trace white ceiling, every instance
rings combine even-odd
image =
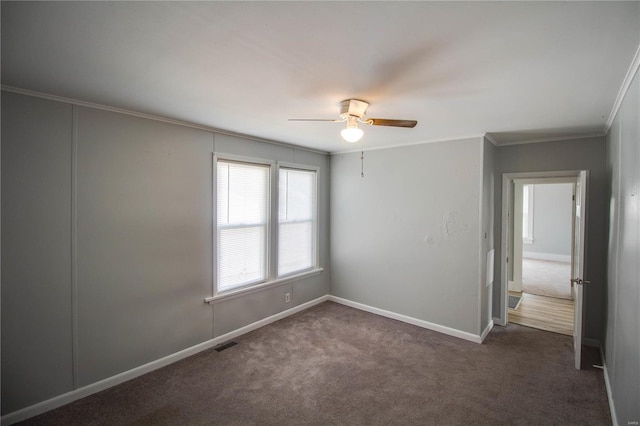
[[[339,139],[341,124],[287,122],[288,118],[336,118],[340,100],[356,97],[370,102],[369,117],[419,120],[416,129],[365,127],[364,146],[376,148],[474,136],[489,132],[498,143],[602,133],[640,41],[640,10],[637,2],[161,2],[2,2],[2,81],[4,85],[173,118],[225,130],[333,152],[355,148]]]

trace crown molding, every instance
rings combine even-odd
[[[145,113],[80,100],[16,87],[5,85],[1,85],[1,90],[8,92],[46,99],[70,104],[78,106],[96,109],[138,117],[180,126],[192,128],[229,136],[241,138],[253,141],[260,142],[323,155],[328,155],[328,152],[272,140],[230,131],[220,129],[191,122]]]
[[[468,135],[464,136],[430,140],[417,142],[402,143],[394,145],[387,145],[379,147],[363,148],[347,150],[333,151],[328,154],[330,155],[339,155],[343,154],[364,152],[380,150],[385,150],[426,144],[435,143],[457,141],[467,140],[474,139],[480,139],[485,135],[481,134],[477,134],[475,135]]]
[[[558,137],[550,137],[531,140],[519,141],[508,142],[499,144],[500,147],[504,146],[519,145],[535,143],[562,141],[581,139],[585,139],[599,137],[603,137],[606,135],[604,133],[598,132],[599,133],[580,134]]]
[[[495,146],[499,146],[498,142],[488,133],[484,133],[484,138],[488,140]]]
[[[606,135],[609,131],[627,93],[640,66],[640,46],[639,46],[627,72],[617,96],[610,114],[603,130],[603,134]]]

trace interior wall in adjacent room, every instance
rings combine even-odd
[[[573,183],[558,183],[554,184],[533,184],[533,242],[529,244],[523,244],[523,257],[527,257],[528,252],[553,255],[570,258],[571,252],[572,218],[572,205]]]

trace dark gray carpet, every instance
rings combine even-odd
[[[511,309],[516,309],[517,306],[521,298],[522,297],[509,295],[508,306]]]
[[[602,371],[591,368],[580,371],[574,370],[571,337],[515,325],[494,328],[483,345],[469,342],[333,303],[327,302],[235,339],[238,344],[221,352],[209,350],[159,370],[29,420],[24,424],[41,425],[181,425],[186,424],[263,425],[390,425],[551,425],[600,425],[611,424]]]

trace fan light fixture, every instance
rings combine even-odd
[[[358,128],[357,123],[357,117],[347,117],[347,125],[345,129],[341,130],[341,136],[346,142],[353,143],[357,142],[362,139],[364,133],[362,129]]]
[[[364,134],[363,130],[357,127],[359,123],[375,126],[383,126],[412,128],[416,126],[417,121],[413,120],[381,119],[383,118],[365,118],[365,114],[369,104],[368,102],[356,99],[348,99],[340,102],[340,112],[339,119],[289,119],[289,121],[324,121],[338,123],[342,123],[346,122],[346,128],[341,130],[341,136],[346,142],[353,143],[360,141]]]
[[[343,139],[347,142],[352,143],[358,142],[362,138],[364,133],[363,130],[356,127],[347,127],[341,131],[341,135]]]

